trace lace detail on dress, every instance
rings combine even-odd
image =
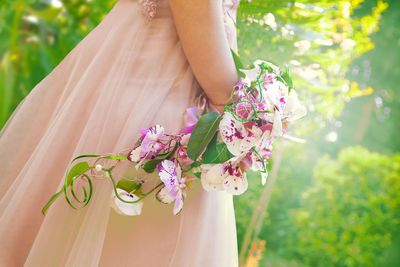
[[[145,17],[148,21],[152,20],[156,15],[157,14],[158,4],[159,0],[139,0],[139,2],[142,6],[142,12]]]

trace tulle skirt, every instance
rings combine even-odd
[[[132,147],[138,136],[138,129],[157,124],[163,125],[168,132],[175,133],[183,126],[183,114],[202,94],[181,47],[167,3],[163,1],[157,17],[149,23],[141,15],[141,8],[137,1],[120,0],[97,27],[85,38],[24,98],[0,133],[0,266],[185,266],[237,266],[237,250],[235,221],[232,197],[224,192],[205,192],[197,180],[189,192],[182,212],[175,217],[172,213],[172,206],[159,203],[152,194],[145,200],[141,216],[130,217],[118,215],[110,206],[112,186],[108,179],[93,179],[94,192],[89,205],[74,211],[61,196],[50,208],[45,217],[40,210],[51,196],[62,187],[65,172],[72,158],[83,153],[115,153]],[[125,162],[117,171],[119,178],[135,175],[132,166]]]

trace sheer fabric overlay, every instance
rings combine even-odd
[[[82,209],[73,210],[61,196],[50,208],[46,216],[41,213],[41,209],[51,196],[62,187],[64,174],[72,157],[86,153],[114,153],[132,147],[138,136],[138,129],[161,123],[168,132],[174,133],[183,126],[183,114],[187,108],[203,97],[203,93],[195,79],[179,42],[167,0],[158,0],[157,15],[150,21],[142,14],[143,10],[138,0],[119,0],[101,23],[68,54],[21,102],[0,133],[0,266],[230,266],[237,266],[237,250],[235,221],[232,197],[224,192],[204,192],[199,181],[194,183],[188,194],[183,211],[177,216],[172,215],[172,207],[158,202],[152,195],[146,199],[140,216],[128,217],[117,214],[110,206],[112,186],[108,179],[93,179],[94,192],[90,203]],[[235,1],[225,0],[223,4],[226,19],[227,39],[236,51],[236,32],[230,19],[235,16]],[[155,183],[158,178],[135,172],[134,167],[125,162],[119,165],[116,172],[118,178],[139,176]]]

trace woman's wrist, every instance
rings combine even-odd
[[[227,103],[214,103],[213,101],[209,101],[209,106],[211,111],[217,111],[221,114],[225,113],[224,112],[225,106],[229,104]]]

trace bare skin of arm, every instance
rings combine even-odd
[[[223,105],[227,103],[231,94],[233,87],[238,79],[234,61],[230,51],[230,47],[225,32],[223,19],[222,0],[169,0],[170,5],[178,34],[185,54],[196,78],[210,100],[211,104],[217,106],[218,110],[222,111]]]

